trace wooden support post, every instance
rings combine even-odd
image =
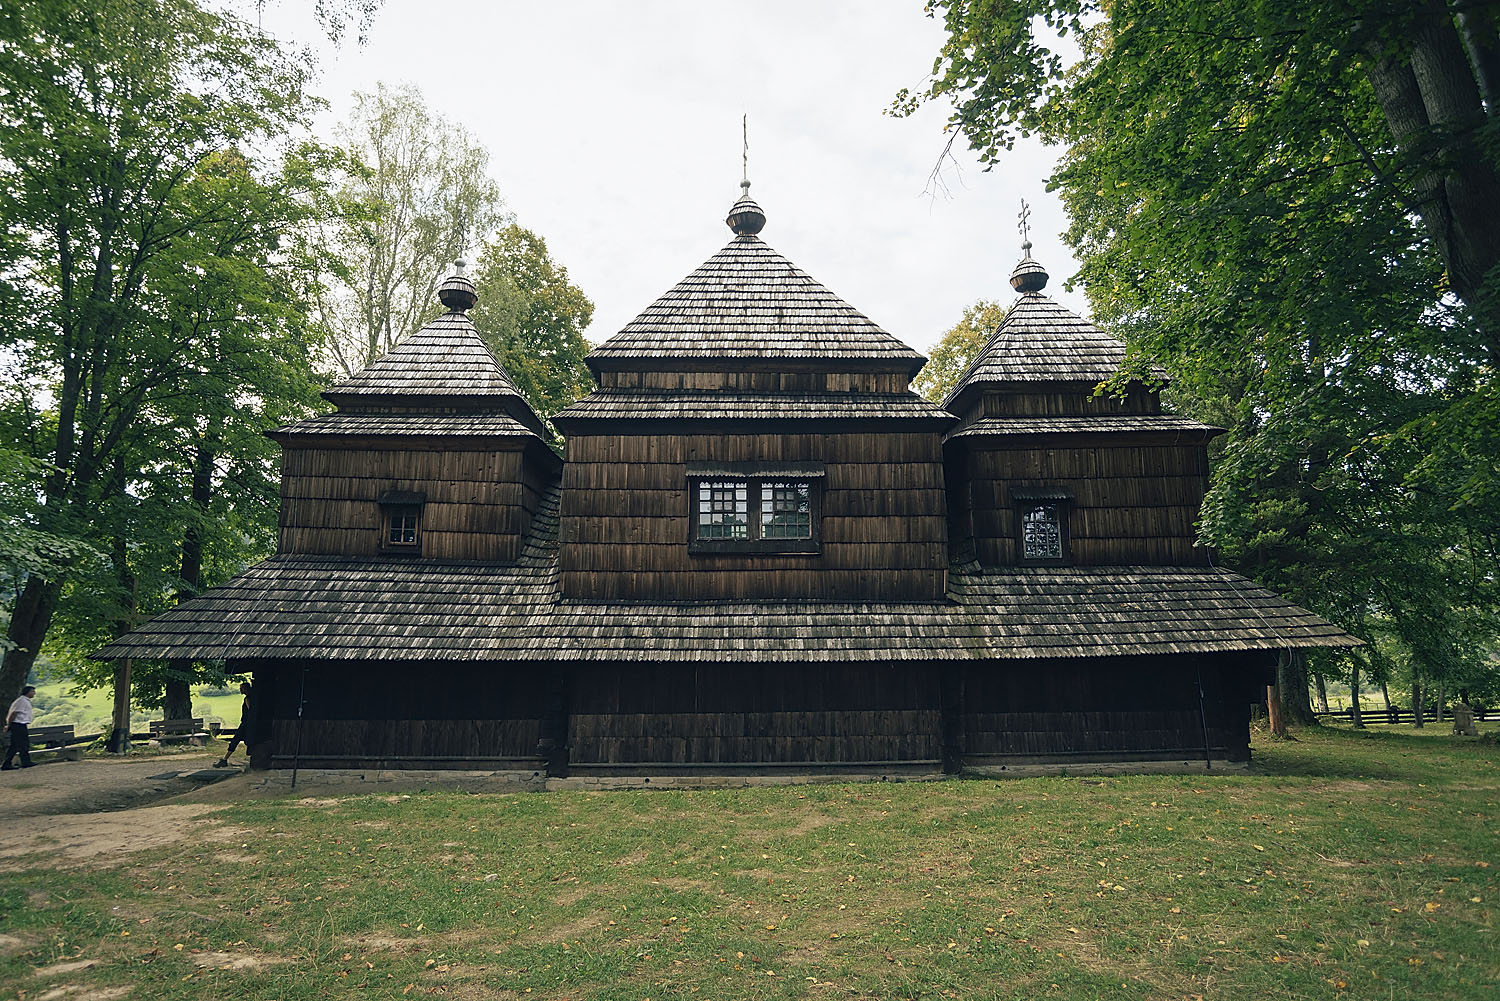
[[[1276,736],[1287,736],[1287,727],[1284,709],[1282,702],[1279,684],[1267,685],[1266,691],[1268,715],[1271,733]]]
[[[964,752],[964,688],[962,668],[955,665],[943,667],[940,679],[940,742],[942,757],[942,766],[945,773],[956,774],[962,771]]]
[[[128,753],[130,745],[130,706],[131,678],[133,665],[130,657],[115,661],[114,677],[112,726],[108,744],[109,753],[122,754]]]
[[[562,671],[556,671],[549,680],[545,708],[540,724],[538,752],[545,760],[545,768],[549,777],[566,777],[569,773],[570,751],[568,742],[569,720],[569,695],[567,678]]]

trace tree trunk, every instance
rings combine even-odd
[[[1277,674],[1282,705],[1288,725],[1304,726],[1315,725],[1317,721],[1311,706],[1308,674],[1305,653],[1300,650],[1290,650],[1278,659]]]
[[[1433,707],[1434,713],[1433,719],[1435,723],[1441,724],[1444,710],[1446,692],[1445,689],[1445,683],[1440,682],[1438,688],[1438,693],[1436,701]]]
[[[1415,663],[1412,668],[1412,681],[1411,685],[1413,724],[1415,728],[1423,728],[1425,724],[1424,715],[1425,710],[1423,686]]]
[[[108,749],[111,753],[120,754],[128,753],[130,746],[131,721],[130,702],[132,663],[131,658],[123,658],[115,661],[114,671],[113,707],[111,733],[108,743]]]
[[[48,581],[29,575],[13,607],[7,635],[13,646],[5,651],[3,664],[0,668],[0,698],[6,706],[17,697],[30,676],[41,645],[44,640],[60,597],[61,587],[59,582]]]
[[[1380,689],[1386,711],[1389,715],[1392,709],[1392,705],[1388,689],[1388,683],[1383,680],[1380,685]]]
[[[124,454],[114,460],[107,490],[105,511],[112,528],[111,557],[118,589],[121,615],[112,625],[116,638],[133,629],[137,600],[136,580],[129,564],[129,527],[127,488],[128,478],[127,464]],[[114,676],[112,726],[108,749],[113,753],[126,754],[129,749],[132,667],[130,660],[126,659],[115,663]]]
[[[1392,136],[1408,159],[1411,191],[1406,203],[1419,214],[1434,245],[1446,264],[1453,290],[1479,317],[1494,359],[1500,359],[1500,331],[1482,296],[1486,274],[1500,261],[1500,214],[1493,210],[1500,201],[1500,178],[1476,143],[1476,134],[1487,122],[1480,87],[1453,18],[1445,3],[1428,0],[1410,35],[1410,49],[1405,52],[1387,52],[1378,41],[1370,43],[1365,70]]]
[[[1350,717],[1353,728],[1364,728],[1360,698],[1360,682],[1359,661],[1357,656],[1351,658],[1351,687],[1352,697]]]
[[[1287,735],[1287,726],[1279,685],[1274,684],[1267,686],[1267,707],[1270,730],[1272,735],[1284,737]]]
[[[1313,673],[1319,712],[1325,714],[1330,713],[1328,698],[1324,676],[1321,671],[1315,670]]]
[[[176,600],[180,602],[197,594],[201,590],[204,547],[202,525],[208,514],[211,501],[212,477],[216,455],[212,440],[216,435],[212,426],[196,448],[191,469],[192,479],[190,494],[193,517],[184,531],[179,577],[183,585],[177,591]],[[164,719],[188,719],[192,717],[192,682],[195,676],[193,660],[171,660],[168,664],[165,686]]]

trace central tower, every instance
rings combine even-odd
[[[567,441],[561,516],[561,571],[564,596],[577,599],[657,601],[767,599],[936,601],[943,599],[948,560],[941,437],[956,419],[910,391],[909,382],[926,360],[760,240],[767,218],[745,183],[726,220],[734,235],[730,242],[586,358],[599,387],[553,419]]]

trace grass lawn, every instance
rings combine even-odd
[[[92,997],[293,999],[339,997],[606,999],[762,998],[1489,999],[1500,997],[1500,748],[1456,741],[1438,729],[1381,728],[1365,734],[1329,727],[1254,748],[1261,775],[1006,779],[965,778],[935,783],[836,785],[709,791],[380,796],[242,801],[214,814],[185,841],[67,869],[49,858],[0,859],[0,934],[12,936],[12,956],[0,961],[0,997],[34,997],[65,983]],[[98,965],[37,975],[34,968],[91,960]]]
[[[73,723],[77,733],[100,732],[108,728],[112,716],[113,694],[111,688],[99,688],[76,694],[71,693],[71,682],[50,682],[38,685],[36,725],[59,725]],[[207,694],[220,690],[201,687],[194,687],[192,701],[194,716],[222,719],[226,727],[238,727],[243,697],[232,684],[230,694]],[[149,719],[162,719],[162,713],[158,710],[148,714],[138,711],[132,713],[132,726],[144,731]]]

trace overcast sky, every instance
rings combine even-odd
[[[762,239],[903,341],[925,351],[977,298],[1011,299],[1007,278],[1020,252],[1015,216],[1022,195],[1033,203],[1033,253],[1054,277],[1048,291],[1082,312],[1082,295],[1059,288],[1076,267],[1059,237],[1066,224],[1060,204],[1043,190],[1055,153],[1038,145],[1018,149],[986,174],[966,150],[945,172],[948,193],[933,195],[928,179],[943,147],[946,108],[931,107],[904,121],[882,114],[899,88],[921,85],[942,40],[940,24],[923,16],[921,0],[824,0],[564,2],[386,0],[365,46],[323,51],[320,90],[332,105],[321,134],[348,112],[352,91],[373,89],[377,81],[414,84],[434,110],[462,123],[491,153],[491,170],[519,224],[538,232],[596,306],[590,341],[603,341],[724,244],[731,236],[723,221],[741,177],[741,115],[748,112],[752,193],[769,217]],[[264,13],[265,29],[308,45],[318,38],[305,13],[312,0],[271,0]]]

